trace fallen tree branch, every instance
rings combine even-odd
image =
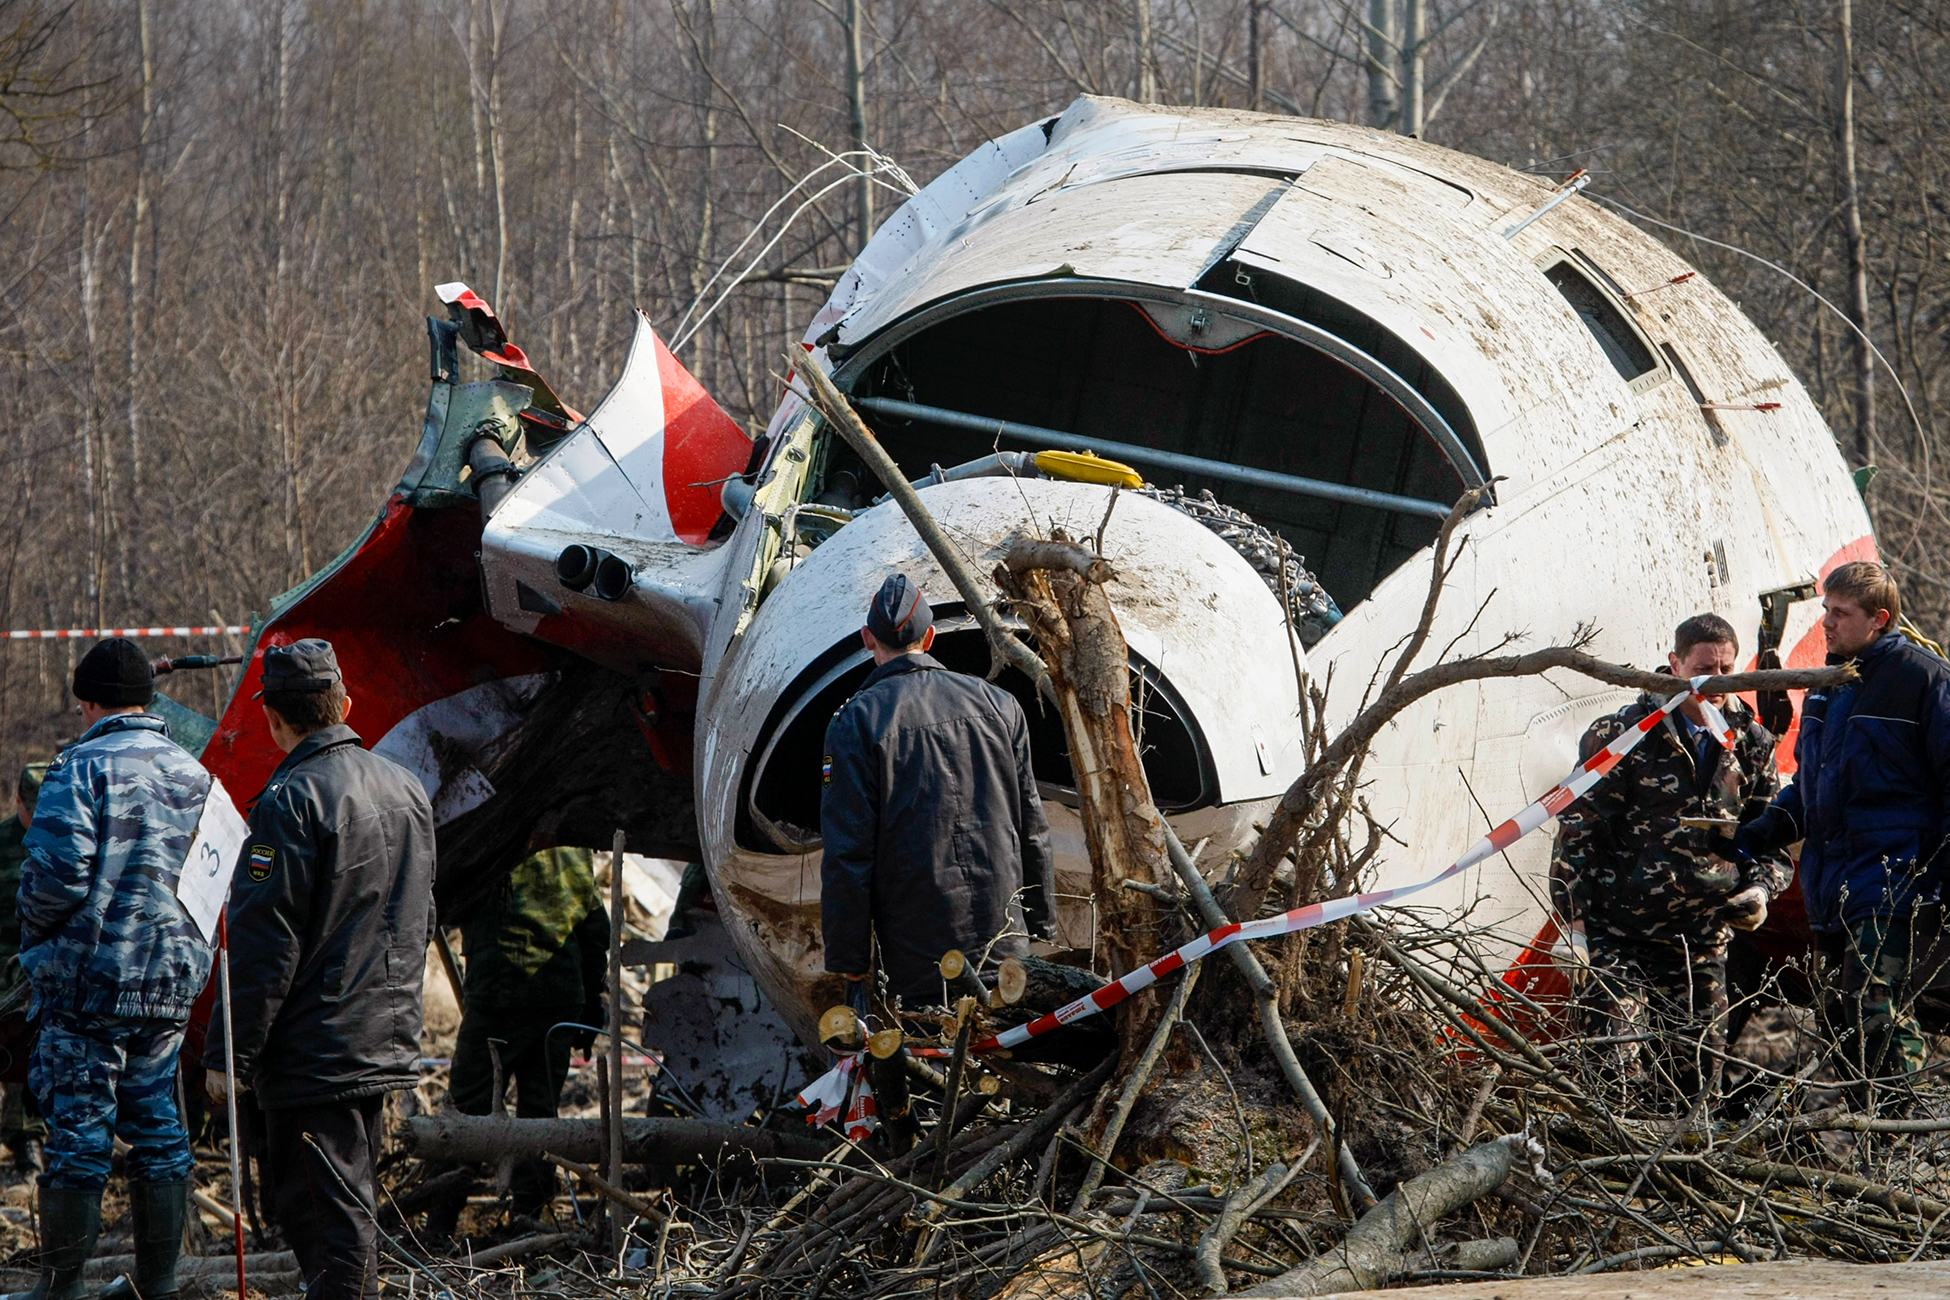
[[[1020,1129],[942,1191],[939,1198],[925,1210],[922,1219],[929,1222],[939,1218],[946,1205],[962,1198],[1011,1160],[1018,1158],[1044,1140],[1077,1104],[1101,1086],[1110,1075],[1116,1063],[1115,1057],[1108,1057],[1066,1089],[1040,1114],[1024,1124]]]
[[[1003,564],[1011,573],[1020,576],[1034,569],[1071,571],[1087,581],[1101,584],[1115,579],[1117,575],[1113,567],[1098,554],[1076,543],[1025,539],[1017,541],[1006,554]]]
[[[488,1268],[513,1259],[563,1246],[583,1236],[582,1232],[553,1232],[533,1235],[473,1253],[470,1263],[473,1268]]]
[[[423,1159],[494,1163],[507,1158],[542,1159],[549,1153],[590,1162],[604,1157],[604,1131],[599,1119],[535,1119],[469,1115],[450,1110],[436,1114],[409,1118],[403,1128],[409,1151]],[[630,1163],[693,1163],[720,1155],[745,1154],[763,1158],[778,1157],[819,1158],[830,1148],[823,1140],[748,1127],[717,1124],[696,1120],[632,1118],[624,1120],[624,1159]]]
[[[1339,1176],[1359,1207],[1364,1210],[1376,1205],[1376,1198],[1348,1144],[1340,1138],[1339,1127],[1298,1060],[1279,1014],[1278,987],[1247,943],[1234,943],[1224,949],[1248,984],[1256,1000],[1263,1032],[1278,1064],[1322,1137],[1330,1141],[1336,1151]],[[1167,820],[1163,826],[1169,859],[1207,926],[1216,929],[1231,922]]]
[[[1950,1117],[1911,1119],[1898,1119],[1854,1113],[1834,1109],[1792,1117],[1769,1127],[1772,1134],[1782,1136],[1804,1133],[1832,1131],[1891,1134],[1926,1134],[1950,1132]]]
[[[664,1212],[608,1182],[592,1167],[545,1151],[541,1158],[573,1174],[599,1194],[621,1208],[641,1218],[649,1219],[660,1224],[668,1218]]]
[[[1099,1142],[1106,1153],[1113,1152],[1139,1095],[1148,1081],[1197,982],[1201,966],[1196,963],[1186,969],[1164,1014],[1145,1049],[1127,1078]],[[1088,1207],[1091,1197],[1099,1186],[1105,1164],[1094,1161],[1087,1170],[1082,1184],[1071,1206],[1071,1216],[1080,1216]]]
[[[1199,1283],[1210,1296],[1225,1296],[1230,1289],[1222,1263],[1222,1252],[1253,1212],[1268,1198],[1285,1185],[1288,1173],[1287,1165],[1274,1161],[1258,1177],[1234,1189],[1228,1196],[1216,1219],[1201,1237],[1194,1259]]]
[[[1424,1230],[1497,1189],[1507,1180],[1519,1157],[1531,1155],[1531,1140],[1521,1135],[1510,1135],[1476,1146],[1397,1188],[1352,1228],[1339,1247],[1276,1278],[1240,1293],[1246,1296],[1284,1297],[1322,1295],[1375,1288],[1397,1268],[1404,1252]]]

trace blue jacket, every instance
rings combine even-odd
[[[1817,931],[1831,933],[1873,916],[1903,916],[1919,904],[1939,900],[1950,877],[1950,855],[1944,852],[1945,835],[1950,832],[1950,664],[1896,633],[1883,636],[1858,657],[1859,680],[1841,687],[1806,694],[1795,752],[1798,774],[1751,833],[1767,842],[1784,844],[1803,837],[1800,873],[1810,922]]]
[[[212,951],[174,894],[212,779],[203,766],[167,737],[162,719],[148,714],[116,714],[101,720],[50,766],[28,835],[17,908],[22,930],[22,959],[38,1009],[186,1020],[211,971]]]

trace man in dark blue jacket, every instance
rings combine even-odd
[[[912,1008],[944,1000],[937,961],[950,948],[993,960],[1025,953],[1030,936],[1044,937],[1051,923],[1054,885],[1049,833],[1032,771],[1027,718],[1013,696],[986,681],[946,669],[926,652],[933,640],[932,612],[917,584],[899,573],[887,578],[870,608],[863,639],[878,665],[827,728],[823,806],[822,914],[826,969],[859,982],[869,974],[875,936],[890,990]]]
[[[1823,996],[1842,1056],[1865,1080],[1916,1071],[1926,1063],[1927,1045],[1911,1007],[1940,964],[1937,918],[1950,868],[1944,837],[1950,833],[1950,664],[1899,633],[1900,593],[1882,565],[1858,561],[1837,567],[1824,582],[1824,627],[1830,664],[1854,662],[1860,675],[1852,684],[1807,693],[1795,753],[1798,772],[1763,817],[1743,828],[1735,839],[1741,849],[1758,854],[1803,839],[1800,873],[1808,913],[1831,981]]]

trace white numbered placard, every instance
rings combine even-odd
[[[213,777],[189,853],[178,880],[177,897],[208,942],[215,941],[218,916],[226,904],[234,870],[249,834],[249,827],[221,783]]]

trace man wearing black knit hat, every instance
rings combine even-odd
[[[870,974],[875,937],[889,990],[909,1008],[942,1003],[943,989],[936,962],[949,948],[994,960],[1027,952],[1028,938],[1048,936],[1054,888],[1049,832],[1033,776],[1027,719],[1013,695],[979,678],[947,670],[927,652],[934,642],[933,613],[918,584],[898,572],[886,580],[869,607],[862,638],[876,665],[859,690],[832,720],[826,735],[821,826],[823,839],[822,912],[826,969],[858,981]]]
[[[151,662],[132,642],[118,637],[93,646],[74,671],[73,687],[87,731],[48,767],[27,833],[17,908],[21,929],[21,959],[42,1024],[28,1075],[47,1122],[46,1169],[40,1178],[41,1276],[33,1300],[72,1300],[81,1293],[82,1268],[94,1249],[115,1137],[126,1140],[136,1257],[134,1287],[144,1300],[164,1300],[177,1294],[176,1269],[193,1160],[173,1092],[184,1025],[212,967],[212,948],[174,895],[212,782],[204,767],[168,737],[162,720],[146,710],[155,690]]]

